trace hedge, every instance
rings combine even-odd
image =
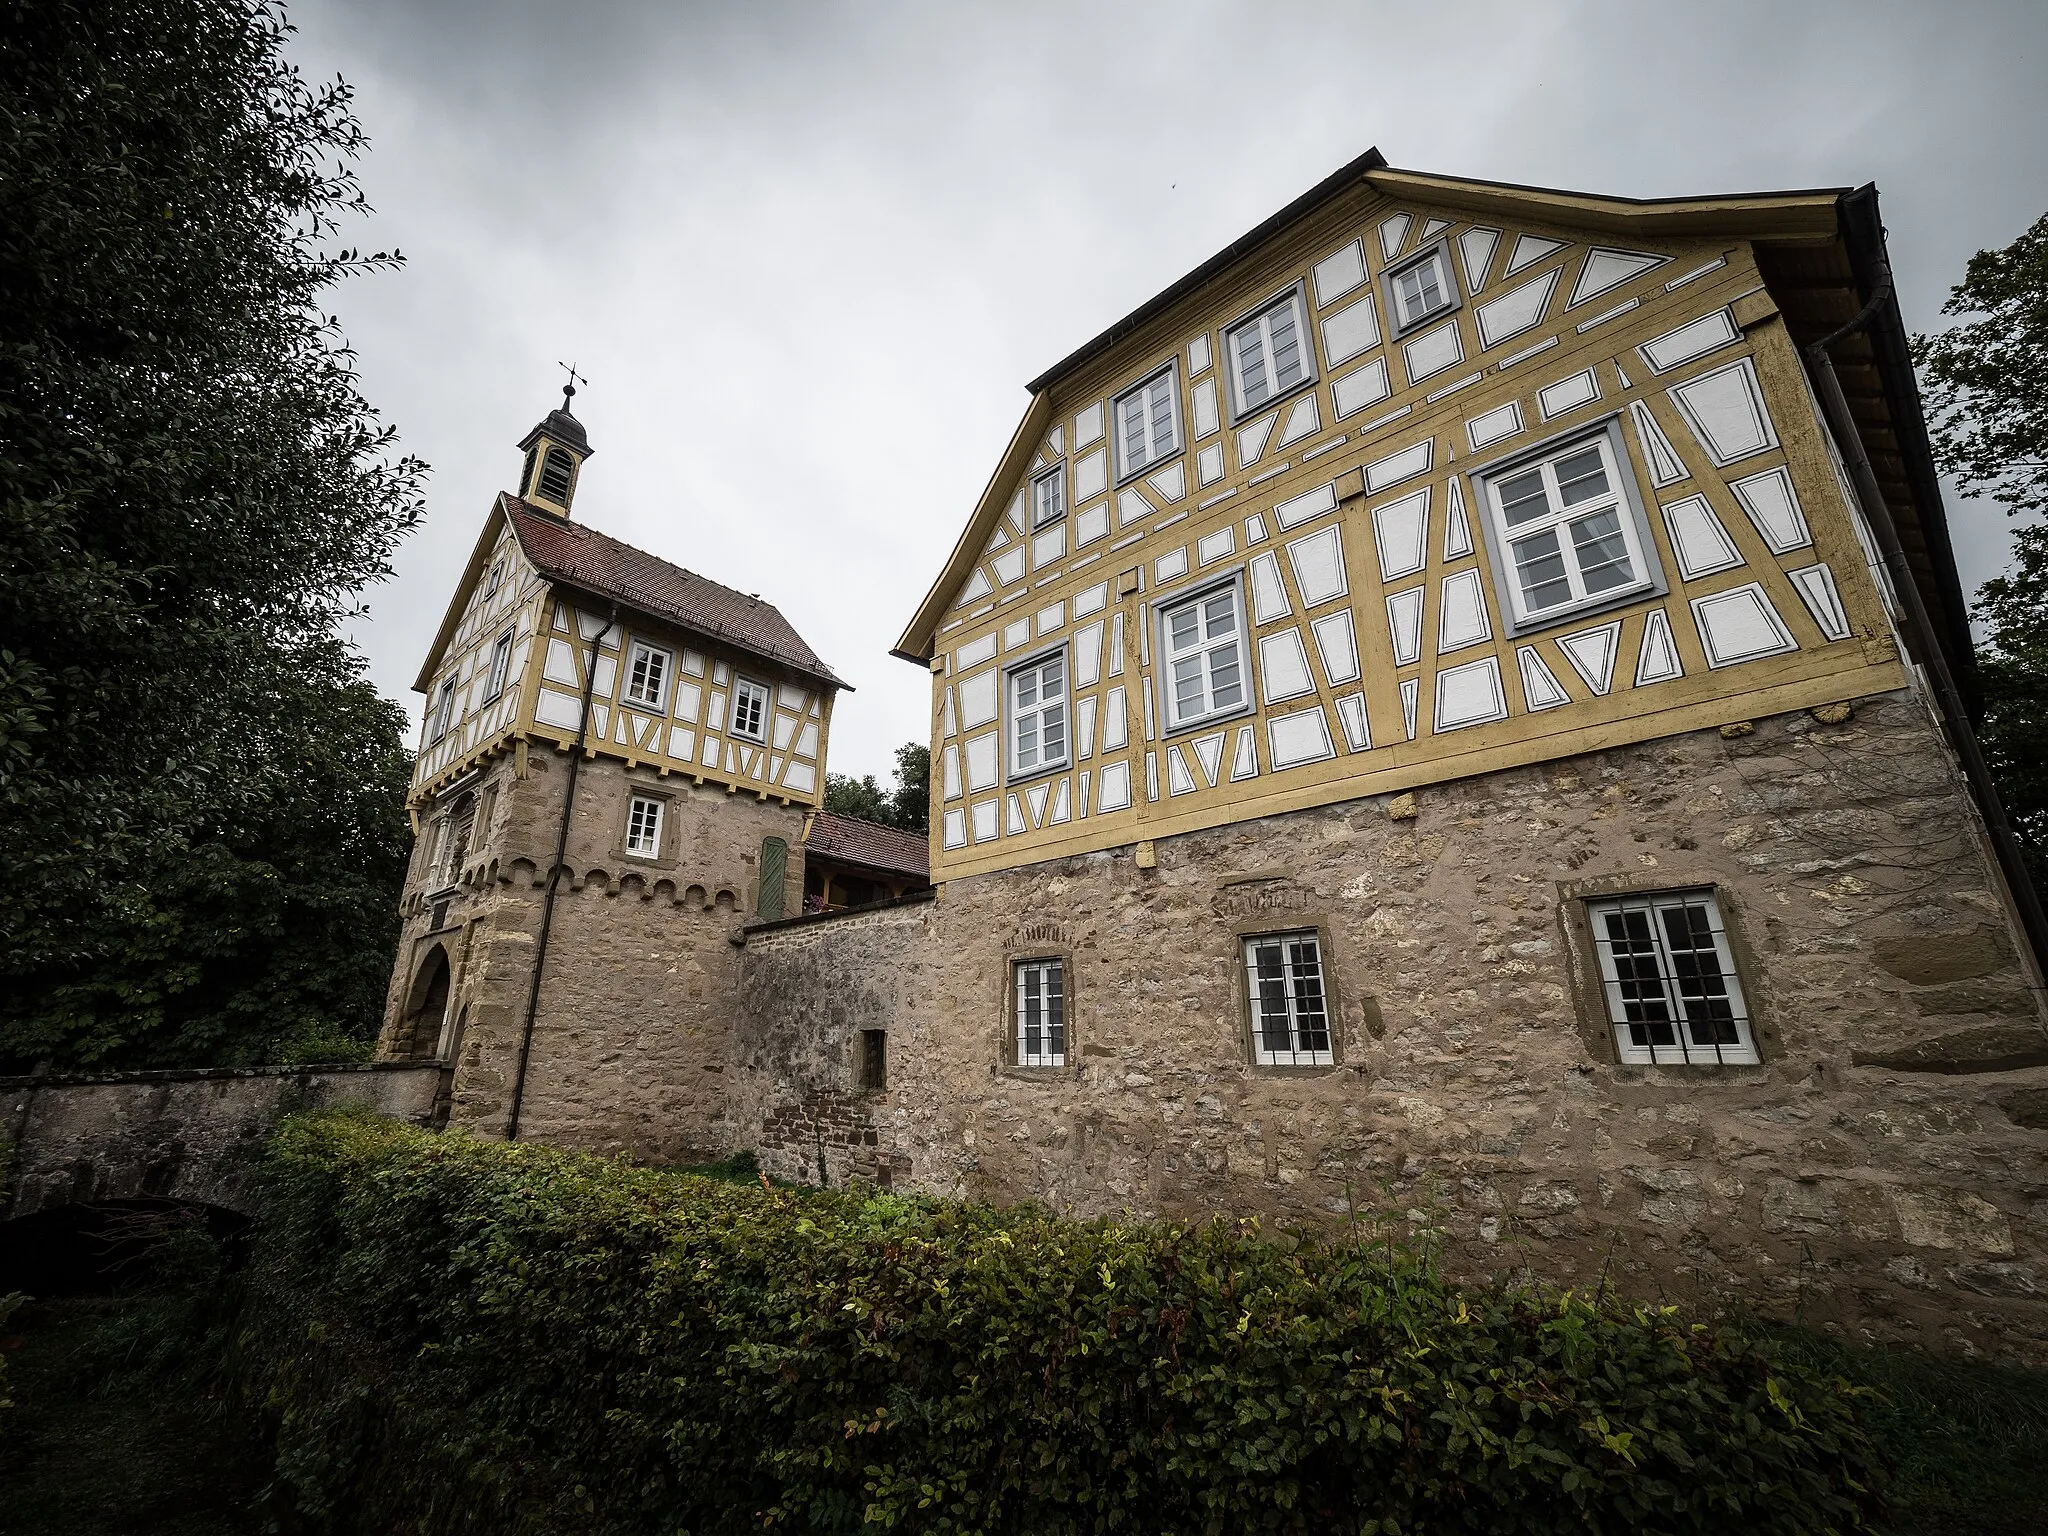
[[[273,1138],[263,1178],[268,1210],[236,1329],[240,1379],[274,1435],[279,1481],[306,1530],[553,1532],[1490,1532],[1848,1532],[1874,1518],[1869,1453],[1847,1384],[1786,1366],[1740,1334],[1689,1322],[1674,1310],[1536,1287],[1454,1288],[1400,1243],[1259,1232],[1254,1224],[1067,1220],[1044,1212],[866,1192],[770,1190],[330,1112],[288,1119]]]

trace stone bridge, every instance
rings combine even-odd
[[[280,1115],[299,1109],[354,1105],[422,1125],[436,1121],[443,1068],[432,1062],[147,1072],[116,1076],[45,1076],[0,1078],[0,1222],[66,1206],[138,1200],[164,1200],[208,1205],[252,1215],[249,1181],[263,1140]]]

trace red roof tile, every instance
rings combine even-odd
[[[929,882],[929,844],[927,835],[821,811],[814,816],[804,844],[807,852],[865,867],[912,875]]]
[[[508,517],[527,559],[545,576],[606,596],[710,638],[726,642],[836,688],[849,687],[805,643],[774,605],[729,588],[582,525],[542,513],[509,494],[502,497]]]

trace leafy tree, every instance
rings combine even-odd
[[[828,773],[824,809],[832,813],[922,833],[928,831],[930,756],[928,745],[908,741],[895,751],[895,783],[893,789],[884,789],[872,774],[855,777]]]
[[[1960,322],[1942,333],[1915,338],[1915,353],[1927,383],[1930,431],[1938,460],[1966,495],[1988,494],[2018,520],[2013,566],[1981,587],[1976,613],[1989,630],[1989,644],[1978,652],[1984,705],[1983,746],[2037,879],[2048,886],[2048,215],[2007,247],[1975,254],[1943,309]]]
[[[0,0],[0,697],[0,860],[10,884],[0,915],[0,1064],[121,1065],[250,1061],[292,1036],[362,1038],[373,1030],[404,860],[402,718],[363,683],[360,657],[334,639],[336,623],[418,517],[422,465],[393,455],[393,438],[358,392],[352,355],[320,301],[341,276],[396,264],[396,256],[332,249],[342,216],[365,209],[351,166],[364,142],[344,84],[309,85],[283,58],[284,13],[268,0]]]

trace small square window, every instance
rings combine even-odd
[[[1224,341],[1230,367],[1235,417],[1242,418],[1317,376],[1315,360],[1307,334],[1300,288],[1296,287],[1257,313],[1229,328]]]
[[[1461,299],[1448,255],[1448,244],[1440,241],[1385,274],[1387,307],[1394,335],[1401,335],[1459,306]]]
[[[1600,964],[1607,1013],[1623,1063],[1669,1065],[1757,1064],[1752,1025],[1720,912],[1711,888],[1592,901],[1586,905]]]
[[[1253,1050],[1258,1064],[1268,1066],[1321,1066],[1334,1064],[1334,1050],[1318,935],[1312,931],[1246,938],[1243,947],[1249,995]]]
[[[769,689],[753,680],[742,677],[736,679],[732,687],[730,720],[727,728],[730,735],[756,741],[764,741],[770,700]]]
[[[644,706],[658,712],[665,709],[666,691],[671,665],[671,653],[636,640],[632,649],[624,698],[625,702]]]
[[[1009,673],[1010,719],[1010,772],[1012,777],[1035,774],[1065,764],[1068,756],[1066,670],[1065,654],[1061,650]]]
[[[513,632],[507,630],[495,643],[488,674],[485,698],[490,701],[500,696],[507,684],[514,640]]]
[[[1065,465],[1058,465],[1034,479],[1032,483],[1032,525],[1034,529],[1045,526],[1061,518],[1065,512],[1064,491]]]
[[[1130,477],[1181,451],[1181,441],[1176,371],[1171,364],[1118,397],[1115,403],[1120,479]]]
[[[1538,456],[1522,458],[1497,471],[1480,471],[1490,536],[1500,557],[1495,566],[1516,625],[1526,627],[1630,598],[1656,585],[1658,579],[1613,422],[1597,431],[1548,448]]]
[[[1160,610],[1161,679],[1168,729],[1173,730],[1216,716],[1239,712],[1249,704],[1244,628],[1238,587],[1232,581]]]
[[[625,841],[625,852],[642,857],[655,858],[660,856],[664,802],[657,797],[635,795],[631,799]]]
[[[1014,965],[1015,1027],[1014,1045],[1016,1065],[1027,1067],[1055,1067],[1064,1066],[1066,1041],[1064,962],[1059,958],[1020,961]]]

